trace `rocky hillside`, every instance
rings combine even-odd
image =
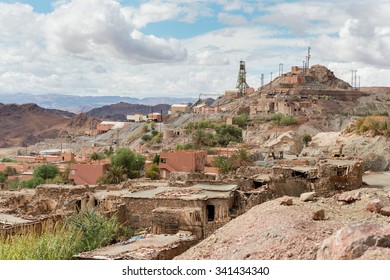
[[[64,111],[52,109],[45,109],[35,104],[26,104],[22,105],[10,104],[4,104],[0,103],[0,147],[23,146],[35,143],[41,141],[46,138],[52,138],[57,137],[65,124],[70,121],[71,118],[75,116],[74,114]]]
[[[320,65],[315,65],[310,68],[310,69],[309,73],[313,76],[315,81],[332,88],[347,89],[351,87],[352,86],[348,83],[336,77],[333,72],[324,66]]]
[[[319,198],[314,201],[303,202],[298,198],[293,198],[290,206],[282,205],[286,198],[281,198],[264,203],[254,207],[244,214],[238,217],[195,246],[176,258],[189,260],[204,259],[218,260],[223,259],[234,259],[238,260],[251,259],[353,259],[357,258],[366,259],[390,259],[390,228],[388,224],[387,210],[389,210],[390,202],[388,194],[382,190],[366,188],[345,193],[329,198]],[[382,215],[375,212],[375,203],[382,204]],[[324,210],[325,216],[315,215],[320,210]],[[375,238],[379,242],[370,242]],[[376,256],[371,252],[377,252]]]
[[[131,104],[123,102],[105,106],[93,109],[86,113],[87,115],[101,119],[107,120],[118,121],[126,121],[126,116],[131,114],[140,113],[146,115],[152,112],[160,113],[162,109],[163,116],[167,114],[169,109],[170,109],[170,105],[166,104],[160,104],[153,106],[138,104]]]

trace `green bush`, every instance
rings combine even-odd
[[[6,236],[0,237],[0,259],[5,260],[69,260],[76,254],[110,244],[119,232],[119,225],[115,216],[108,218],[97,212],[92,211],[75,214],[62,224],[54,228],[43,225],[42,233],[39,234],[32,230],[20,235]]]
[[[10,184],[9,188],[11,189],[22,188],[33,189],[37,187],[37,186],[45,183],[45,180],[39,177],[37,177],[29,180],[17,181],[14,182]]]
[[[1,162],[18,162],[16,160],[9,158],[6,157],[2,159]]]
[[[279,126],[287,126],[297,124],[298,121],[297,120],[295,117],[287,115],[288,116],[283,116],[280,120]]]
[[[141,138],[142,141],[147,142],[152,140],[152,136],[149,134],[144,134]]]
[[[152,139],[153,143],[161,143],[163,138],[163,134],[158,132],[158,133],[154,135]]]
[[[153,164],[152,163],[150,167],[145,173],[145,177],[149,178],[153,180],[159,179],[160,175],[159,174],[159,168],[158,164],[154,163]]]
[[[96,211],[84,211],[79,213],[75,214],[69,218],[68,222],[72,229],[76,230],[81,232],[81,237],[78,242],[77,250],[81,252],[90,250],[104,246],[108,245],[111,242],[118,232],[119,226],[115,215],[110,218],[107,218],[100,213]]]
[[[177,144],[175,147],[176,150],[190,150],[195,149],[194,145],[191,143],[187,143],[183,144]]]
[[[90,154],[89,157],[90,160],[101,160],[105,158],[105,155],[102,153],[96,152],[94,152]]]
[[[233,124],[234,124],[242,128],[244,128],[248,125],[249,121],[249,115],[247,114],[240,114],[233,118]]]
[[[1,172],[0,173],[0,183],[6,183],[7,179],[7,176]]]
[[[231,162],[230,162],[228,157],[224,156],[217,156],[213,161],[213,166],[219,168],[220,172],[224,174],[229,172],[233,169],[232,168]]]

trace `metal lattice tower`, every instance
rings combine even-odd
[[[247,90],[248,86],[249,87],[246,81],[246,76],[245,63],[244,61],[240,61],[240,67],[237,80],[236,88],[239,89],[240,94],[242,95],[246,94]]]

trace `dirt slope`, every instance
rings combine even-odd
[[[290,206],[280,205],[280,199],[270,201],[254,207],[246,213],[238,217],[195,246],[176,258],[177,259],[292,259],[315,259],[317,252],[323,241],[344,226],[358,222],[365,221],[378,224],[388,224],[388,217],[368,212],[366,208],[368,201],[378,197],[385,206],[390,206],[390,201],[386,194],[383,190],[366,188],[350,192],[350,194],[361,193],[361,199],[351,204],[343,204],[334,197],[328,198],[322,198],[314,202],[301,202],[298,198],[294,198],[294,204]],[[317,221],[311,219],[311,213],[318,209],[325,209],[325,220]]]
[[[61,130],[61,128],[56,126],[66,124],[75,114],[64,111],[51,109],[44,109],[35,104],[25,104],[21,105],[11,104],[0,104],[0,147],[23,146],[41,141],[45,138],[51,138],[56,137]]]

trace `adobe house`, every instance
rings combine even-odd
[[[104,175],[105,172],[109,169],[110,165],[111,164],[105,163],[78,163],[76,164],[71,164],[70,167],[70,171],[68,177],[69,180],[73,182],[77,185],[92,184],[96,184],[97,180]]]
[[[200,239],[205,238],[222,226],[231,220],[231,210],[234,206],[235,198],[235,190],[239,187],[236,185],[214,185],[198,184],[188,188],[178,187],[167,187],[161,186],[156,188],[122,195],[122,200],[125,204],[128,215],[128,225],[135,228],[146,227],[152,227],[153,234],[174,234],[181,230],[190,231]]]
[[[363,172],[362,167],[362,162],[359,160],[340,160],[329,159],[325,160],[320,160],[314,165],[298,165],[280,166],[273,167],[271,177],[270,188],[278,195],[287,195],[298,196],[304,192],[309,192],[313,191],[322,195],[328,196],[340,191],[348,191],[360,188],[362,185],[362,176]]]
[[[171,172],[202,172],[207,162],[207,155],[206,151],[200,150],[174,150],[167,152],[160,152],[160,162],[159,166],[160,170],[160,178],[165,179],[169,179]]]

